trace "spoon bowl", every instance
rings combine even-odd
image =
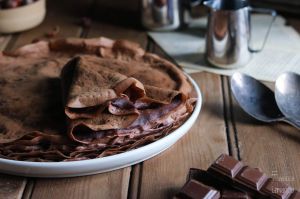
[[[265,122],[278,122],[282,121],[290,124],[299,129],[300,129],[300,109],[299,105],[300,99],[300,76],[296,74],[292,73],[286,73],[282,75],[276,80],[276,85],[275,96],[273,91],[257,80],[250,76],[240,73],[234,73],[231,78],[231,89],[234,96],[237,101],[244,111],[250,115],[258,120]]]
[[[279,109],[276,103],[273,91],[260,82],[253,78],[247,75],[240,73],[234,73],[231,78],[231,89],[234,96],[237,101],[243,110],[255,118],[261,121],[266,122],[272,122],[282,120],[284,116]]]
[[[299,75],[295,73],[288,72],[281,75],[280,75],[276,81],[275,86],[275,95],[276,101],[281,112],[285,115],[287,119],[292,121],[300,125],[300,75]]]

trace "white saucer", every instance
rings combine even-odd
[[[4,159],[0,158],[0,172],[8,174],[32,177],[71,177],[88,175],[110,171],[130,166],[148,159],[162,152],[171,146],[183,136],[193,125],[199,115],[202,103],[202,98],[200,90],[198,86],[192,78],[188,75],[187,75],[191,81],[196,91],[198,100],[197,100],[194,111],[188,119],[177,129],[168,135],[154,142],[134,150],[115,155],[95,159],[87,160],[64,162],[38,162],[20,161]]]

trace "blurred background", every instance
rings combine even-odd
[[[94,3],[93,12],[88,14],[91,14],[92,16],[101,20],[107,20],[111,22],[120,23],[120,19],[124,19],[122,20],[128,23],[126,24],[136,25],[140,25],[140,8],[141,0],[128,0],[122,1],[100,0],[95,0]],[[295,17],[296,18],[300,17],[300,0],[249,0],[251,6],[257,7],[270,8],[274,9],[281,14],[291,17]],[[200,6],[193,8],[193,12],[196,16],[198,14],[202,15],[206,14],[205,6]],[[76,3],[73,0],[72,3]]]
[[[141,8],[142,0],[127,0],[123,1],[99,0],[47,0],[46,2],[48,11],[47,16],[53,17],[53,19],[59,20],[60,15],[56,14],[62,12],[66,13],[70,16],[84,17],[96,19],[102,22],[108,22],[112,24],[124,25],[136,28],[141,28]],[[300,0],[249,0],[251,6],[257,7],[272,8],[281,14],[287,17],[292,18],[300,18]],[[20,7],[27,7],[25,5],[33,4],[36,2],[43,1],[45,0],[0,0],[0,23],[1,21],[1,17],[4,21],[1,11],[12,10],[14,9],[6,9],[9,7],[11,8],[19,6]],[[197,6],[192,8],[192,15],[206,15],[206,11],[204,6]],[[12,14],[15,18],[18,17],[21,21],[21,17],[14,14]],[[31,11],[32,14],[37,11]],[[293,22],[293,19],[288,21]],[[178,0],[182,2],[184,0]],[[26,13],[29,15],[31,13]]]

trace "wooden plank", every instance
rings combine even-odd
[[[299,152],[300,144],[300,135],[299,130],[286,124],[268,124],[257,121],[245,113],[239,106],[233,97],[232,98],[231,106],[233,115],[232,125],[235,127],[235,133],[238,139],[239,150],[241,159],[250,165],[260,168],[269,175],[293,186],[298,189],[300,188],[300,150]],[[269,85],[269,87],[274,87],[274,85]]]
[[[0,174],[0,198],[18,199],[21,198],[23,192],[26,185],[26,179],[22,177],[12,176],[8,175]]]
[[[11,39],[12,36],[10,35],[0,35],[0,51],[6,50],[5,49],[7,45]]]
[[[222,76],[222,82],[224,97],[224,105],[225,103],[224,110],[224,115],[227,128],[227,137],[229,149],[229,154],[233,156],[238,159],[240,159],[239,148],[236,133],[234,132],[236,132],[233,120],[233,115],[231,107],[231,94],[228,81],[229,81],[229,78]]]
[[[132,171],[131,171],[129,187],[128,192],[128,199],[137,199],[139,195],[140,182],[141,180],[140,181],[141,174],[140,176],[142,169],[141,171],[142,165],[144,163],[139,163],[141,164],[137,164],[132,167]]]
[[[205,169],[222,153],[228,153],[225,126],[223,115],[223,105],[221,84],[220,77],[217,75],[206,73],[196,73],[192,75],[202,90],[204,103],[203,104],[200,116],[192,128],[184,137],[168,150],[161,154],[143,163],[142,167],[139,198],[154,198],[158,199],[163,198],[171,198],[185,182],[189,168],[193,167]]]
[[[39,179],[35,186],[35,188],[31,198],[34,199],[41,199],[39,198],[48,199],[53,199],[51,198],[60,199],[69,198],[76,199],[87,198],[91,199],[104,198],[118,198],[123,199],[127,198],[128,185],[128,181],[130,173],[130,167],[127,168],[103,174],[73,178],[51,179]]]
[[[60,30],[59,37],[72,36],[80,36],[82,28],[77,25],[76,24],[74,19],[79,20],[83,12],[87,6],[87,3],[92,1],[77,1],[71,5],[70,2],[57,0],[48,1],[47,8],[49,8],[44,22],[36,28],[14,35],[12,42],[8,42],[11,37],[10,35],[0,37],[0,50],[3,50],[7,45],[9,43],[9,46],[5,50],[10,50],[15,49],[25,44],[30,43],[33,39],[40,38],[44,39],[45,33],[51,31],[56,25],[60,26]],[[21,198],[24,191],[26,185],[27,179],[22,177],[17,177],[6,175],[0,174],[0,198]],[[30,198],[32,188],[35,182],[29,179],[29,183],[26,189],[25,194],[26,192],[25,198]],[[76,12],[78,14],[76,18],[72,17],[72,13],[76,8],[80,8],[80,11]],[[68,9],[68,7],[72,7],[72,9]],[[58,10],[53,8],[58,7]]]
[[[27,181],[26,186],[24,190],[22,195],[22,199],[30,199],[33,192],[33,191],[35,184],[35,180],[32,178],[27,178]]]

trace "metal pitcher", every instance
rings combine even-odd
[[[199,5],[203,0],[141,0],[141,6],[142,24],[146,29],[157,31],[161,31],[174,30],[178,28],[184,23],[183,14],[184,10],[189,11],[193,7]]]
[[[271,26],[274,21],[276,16],[276,12],[270,9],[256,8],[251,8],[246,0],[210,0],[204,1],[204,5],[208,6],[210,11],[209,10],[206,40],[206,58],[212,65],[224,68],[235,68],[244,66],[249,62],[254,52],[260,52],[263,48],[270,31]],[[253,49],[250,45],[251,37],[250,24],[250,13],[253,11],[263,13],[267,13],[271,15],[272,19],[269,26],[262,45],[260,49]]]

